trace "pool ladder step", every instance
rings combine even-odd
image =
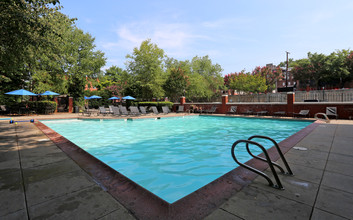
[[[241,166],[254,172],[262,176],[268,181],[269,185],[270,186],[277,189],[284,189],[283,185],[282,185],[280,180],[274,167],[278,168],[282,174],[287,175],[293,175],[293,173],[290,168],[283,154],[276,141],[269,137],[265,136],[257,135],[256,135],[249,137],[248,140],[239,140],[235,142],[232,146],[231,153],[233,158],[235,162]],[[275,185],[268,175],[264,173],[259,170],[252,167],[246,164],[239,162],[235,154],[235,147],[240,143],[245,143],[247,152],[253,157],[257,159],[268,163],[269,166],[276,181],[277,185]],[[267,151],[262,145],[257,142],[253,141],[253,138],[270,140],[274,145],[278,152],[287,170],[287,172],[285,172],[283,168],[277,163],[271,161]],[[250,150],[249,145],[253,145],[259,147],[262,151],[265,156],[265,158],[254,155]]]

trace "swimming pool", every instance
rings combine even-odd
[[[239,139],[244,139],[257,134],[269,136],[279,142],[312,123],[311,121],[276,120],[248,118],[211,117],[205,116],[190,116],[186,117],[164,118],[158,120],[153,119],[121,120],[66,120],[40,121],[108,165],[166,201],[172,203],[205,185],[235,168],[237,164],[231,159],[230,150],[232,143]],[[244,162],[250,159],[245,153],[240,160]],[[265,146],[272,147],[264,142]]]

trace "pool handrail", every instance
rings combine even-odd
[[[239,165],[256,173],[259,175],[263,176],[268,182],[271,187],[278,189],[284,189],[283,185],[282,185],[280,180],[274,168],[273,163],[270,159],[270,158],[265,148],[260,144],[254,141],[248,140],[239,140],[235,142],[234,142],[232,146],[231,152],[233,160]],[[271,170],[276,181],[277,185],[275,185],[271,179],[264,173],[259,170],[252,167],[237,160],[237,159],[234,152],[235,147],[240,143],[246,143],[247,145],[250,144],[257,146],[262,150],[266,158],[266,162],[267,162]]]
[[[289,166],[278,144],[276,141],[269,137],[260,135],[256,135],[249,137],[248,140],[251,140],[255,138],[258,138],[270,140],[274,145],[284,164],[286,166],[287,172],[285,172],[283,168],[278,164],[272,161],[271,161],[273,165],[280,169],[281,173],[287,175],[294,175]],[[267,162],[266,159],[258,156],[256,156],[251,153],[247,142],[246,146],[248,153],[255,158],[256,158],[265,162]]]

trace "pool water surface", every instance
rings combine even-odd
[[[279,142],[292,135],[313,122],[311,121],[279,120],[247,118],[199,116],[188,116],[157,119],[113,120],[46,120],[40,121],[75,144],[114,169],[169,203],[172,203],[191,193],[237,167],[231,156],[230,151],[232,144],[239,139],[246,139],[253,135],[263,135],[268,136]],[[248,161],[250,157],[244,148],[237,148],[240,152],[238,157],[242,163]],[[259,142],[267,148],[272,146],[270,142]],[[253,148],[252,153],[257,154],[262,153]]]

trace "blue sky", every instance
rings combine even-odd
[[[308,52],[328,54],[338,49],[353,49],[353,1],[349,0],[330,1],[326,0],[299,0],[295,1],[259,0],[187,0],[172,1],[168,0],[131,0],[127,1],[119,0],[61,0],[62,12],[72,18],[77,18],[76,26],[95,37],[96,48],[104,52],[107,59],[106,68],[115,65],[125,69],[126,55],[132,53],[134,47],[139,47],[142,41],[150,38],[152,42],[165,51],[166,55],[181,60],[190,60],[195,56],[202,56],[209,55],[212,61],[221,65],[224,70],[223,74],[242,71],[242,70],[251,71],[257,66],[263,66],[269,63],[278,64],[286,59],[286,51],[290,51],[289,58],[297,59],[306,58]]]

